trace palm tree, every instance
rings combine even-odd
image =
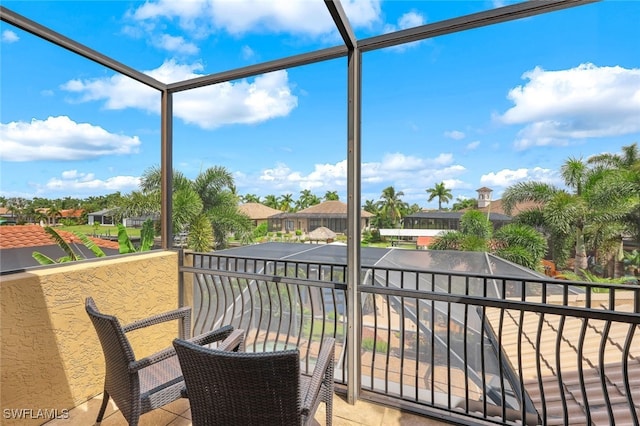
[[[192,181],[187,178],[179,171],[174,171],[173,215],[172,220],[175,230],[193,232],[203,234],[199,228],[203,223],[201,215],[205,214],[213,229],[212,239],[216,248],[225,247],[229,233],[236,232],[240,233],[247,232],[251,227],[251,222],[249,218],[238,210],[233,177],[225,168],[216,166],[202,172]],[[144,194],[152,198],[158,213],[159,209],[160,177],[160,168],[154,167],[144,171],[140,185]],[[206,242],[200,246],[207,246]]]
[[[615,220],[611,206],[598,205],[594,203],[594,190],[605,175],[601,168],[590,169],[583,160],[571,157],[565,161],[561,168],[561,175],[566,186],[572,189],[573,194],[549,184],[537,182],[525,182],[516,184],[506,189],[502,199],[505,212],[510,215],[517,203],[532,201],[539,205],[515,217],[520,222],[540,226],[550,238],[554,260],[561,264],[566,254],[566,248],[569,241],[573,244],[575,252],[574,273],[587,269],[587,244],[585,240],[585,230],[589,225]]]
[[[452,199],[452,195],[451,190],[446,188],[444,182],[434,184],[434,187],[426,190],[429,194],[428,202],[431,202],[434,198],[438,198],[438,211],[442,210],[442,202],[448,203]]]
[[[400,199],[405,194],[401,191],[396,192],[392,185],[384,189],[383,189],[380,201],[378,201],[378,207],[382,216],[387,218],[389,220],[392,227],[396,227],[399,221],[402,217],[402,210],[406,208],[406,204]]]
[[[278,199],[275,195],[271,194],[270,194],[266,196],[265,197],[263,204],[266,206],[276,209],[278,209],[279,204]]]
[[[467,209],[477,208],[477,200],[472,198],[462,198],[458,197],[452,207],[453,212],[454,211],[458,211],[462,210]]]
[[[254,194],[247,194],[243,196],[242,199],[244,203],[260,203],[261,201],[260,197]]]
[[[324,196],[325,201],[337,201],[339,200],[339,196],[337,191],[326,191],[325,195]]]
[[[593,185],[592,203],[596,206],[609,212],[608,221],[618,221],[624,225],[624,233],[633,235],[635,240],[640,242],[640,155],[636,143],[622,147],[622,154],[602,154],[589,158],[588,162],[601,171],[601,179]]]
[[[61,212],[59,208],[54,204],[47,208],[47,216],[50,220],[50,224],[55,225],[56,223],[56,218],[61,216]]]
[[[288,193],[283,195],[282,195],[279,200],[279,210],[284,211],[282,212],[287,212],[291,211],[291,205],[292,205],[294,201],[293,202],[292,194]]]
[[[296,206],[298,210],[302,210],[307,208],[313,205],[320,204],[320,199],[308,189],[304,190],[300,191],[300,198],[296,201]]]

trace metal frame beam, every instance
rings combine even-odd
[[[347,316],[348,320],[347,339],[347,397],[348,403],[353,404],[357,401],[360,389],[361,374],[360,353],[360,301],[358,297],[358,286],[360,282],[361,255],[361,110],[362,54],[357,47],[350,51],[348,58],[348,72],[347,139],[347,258],[347,303],[348,309]]]
[[[344,46],[338,46],[329,48],[284,58],[236,69],[208,75],[179,82],[172,83],[167,85],[168,90],[173,93],[234,80],[250,77],[261,74],[333,59],[347,56],[349,50]]]
[[[347,48],[352,49],[357,46],[357,39],[350,25],[350,23],[339,0],[325,0],[325,4]]]
[[[163,90],[161,98],[161,201],[161,212],[160,216],[161,224],[161,233],[162,249],[166,250],[172,248],[173,236],[172,222],[173,162],[173,94],[167,90]]]
[[[531,0],[528,1],[486,11],[459,17],[417,27],[359,40],[358,45],[362,52],[371,51],[443,35],[510,21],[582,5],[596,2],[601,0],[549,0],[541,1]]]
[[[149,76],[115,60],[54,31],[14,12],[0,5],[0,19],[14,26],[61,47],[131,78],[137,81],[160,91],[166,88],[165,84]]]

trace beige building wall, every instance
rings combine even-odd
[[[177,252],[163,251],[124,256],[96,261],[84,261],[0,277],[0,370],[1,374],[0,411],[0,424],[42,424],[46,419],[37,419],[38,410],[56,410],[60,413],[89,399],[102,392],[104,373],[104,356],[94,328],[84,308],[85,297],[92,296],[101,312],[116,315],[123,324],[178,308],[178,256]],[[178,332],[178,321],[128,333],[137,359],[171,345]],[[15,421],[7,418],[12,416],[8,410],[32,410],[30,415],[33,419]]]

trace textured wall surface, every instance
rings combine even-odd
[[[19,424],[42,424],[45,419],[37,418],[41,410],[61,410],[71,408],[102,392],[104,373],[104,358],[95,330],[84,309],[84,301],[87,296],[92,296],[101,312],[114,315],[124,324],[178,307],[178,254],[166,251],[124,256],[91,262],[77,262],[62,266],[46,268],[2,277],[0,283],[0,319],[1,337],[0,369],[1,375],[0,404],[0,423],[14,423],[6,419],[20,414],[6,410],[28,410],[22,413],[30,420],[20,420]],[[170,345],[178,330],[178,321],[128,333],[137,359]]]

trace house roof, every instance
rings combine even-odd
[[[495,213],[499,214],[506,215],[503,205],[502,199],[491,201],[488,207],[478,208],[479,211],[484,212],[491,212],[491,214]],[[516,204],[511,213],[511,216],[514,216],[523,211],[529,210],[540,206],[540,204],[532,201],[527,201]]]
[[[347,217],[347,204],[337,200],[332,201],[327,201],[307,208],[294,213],[280,213],[279,217],[311,216],[322,216]],[[363,210],[361,212],[361,218],[368,218],[375,215]]]
[[[417,219],[421,218],[436,219],[457,219],[459,220],[466,211],[424,211],[405,216],[404,220],[405,219],[410,218]],[[492,209],[489,213],[490,220],[497,221],[511,221],[511,217],[506,215],[502,212],[497,212]],[[486,212],[486,210],[479,209],[481,211]]]
[[[115,209],[104,209],[94,212],[88,213],[88,215],[95,216],[109,215],[113,213]]]
[[[63,251],[44,230],[40,225],[18,225],[16,226],[0,226],[0,271],[14,271],[41,265],[32,256],[33,252],[37,251],[53,259],[65,256]],[[95,256],[75,235],[67,231],[57,230],[61,237],[79,254],[86,259],[94,258]],[[106,255],[119,255],[119,244],[115,241],[111,241],[88,237],[98,245]]]
[[[246,203],[239,206],[238,209],[243,213],[253,220],[266,219],[271,216],[282,213],[281,211],[264,205],[260,203]]]
[[[48,246],[56,244],[53,240],[44,230],[44,228],[38,225],[19,225],[15,226],[0,227],[0,249],[7,249]],[[116,241],[112,241],[89,237],[101,248],[118,249],[119,245]],[[75,243],[82,244],[79,238],[70,232],[62,230],[57,230],[58,234],[68,243]]]

